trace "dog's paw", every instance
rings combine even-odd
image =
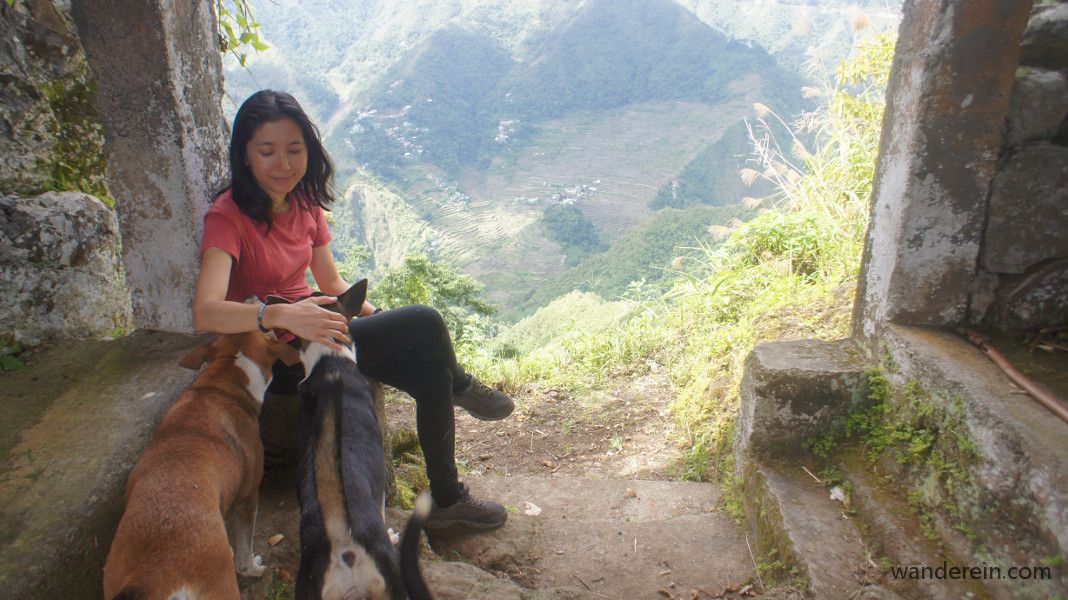
[[[265,573],[266,568],[260,555],[253,556],[251,563],[253,564],[247,566],[238,568],[238,574],[245,577],[260,577]]]
[[[401,539],[400,535],[392,528],[388,528],[388,534],[389,538],[392,544],[396,546],[400,543]]]

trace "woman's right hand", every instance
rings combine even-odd
[[[265,325],[288,330],[301,339],[322,343],[335,350],[342,350],[341,344],[351,344],[347,323],[343,315],[321,307],[336,302],[336,298],[328,296],[314,296],[291,304],[277,304],[269,306],[264,316]],[[271,311],[275,314],[268,315]]]

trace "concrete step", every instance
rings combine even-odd
[[[842,477],[852,484],[851,500],[862,537],[870,556],[880,564],[880,570],[885,571],[887,567],[929,566],[933,568],[946,563],[953,565],[966,565],[971,563],[971,551],[966,539],[958,532],[941,531],[938,539],[931,539],[920,524],[918,515],[901,496],[901,491],[894,477],[882,472],[874,472],[880,467],[855,450],[843,455]],[[976,580],[895,580],[890,575],[885,584],[903,597],[933,600],[955,600],[963,598],[983,599],[992,597],[991,592]]]
[[[522,476],[468,478],[468,482],[476,496],[497,500],[514,510],[506,526],[490,532],[439,531],[431,534],[432,547],[444,557],[459,556],[490,571],[501,571],[532,589],[577,588],[600,598],[638,599],[689,598],[695,593],[719,594],[727,587],[738,587],[752,577],[753,564],[747,548],[743,529],[729,517],[716,509],[721,493],[716,486],[704,483]],[[532,509],[529,503],[541,511],[536,515],[524,514]]]
[[[126,476],[153,433],[163,412],[194,377],[194,373],[177,365],[182,355],[205,338],[145,332],[138,332],[121,340],[72,342],[57,347],[34,360],[27,370],[0,375],[0,453],[0,588],[5,598],[24,599],[57,598],[100,598],[102,566],[123,507],[123,492]]]
[[[855,521],[839,502],[830,499],[824,486],[805,473],[799,464],[748,462],[744,474],[744,493],[746,514],[750,530],[754,532],[755,550],[765,564],[774,565],[768,576],[781,580],[796,580],[802,589],[806,584],[810,593],[806,598],[829,599],[851,598],[863,593],[866,597],[896,599],[896,594],[871,583],[868,574],[871,567],[869,556]]]
[[[865,385],[864,365],[848,342],[782,342],[759,346],[749,357],[741,389],[741,406],[736,435],[736,473],[744,479],[749,526],[764,557],[774,549],[786,570],[795,569],[815,598],[836,598],[859,594],[893,594],[921,598],[1000,598],[1068,596],[1068,572],[1062,559],[1068,554],[1068,427],[1013,385],[984,355],[957,335],[946,331],[890,326],[884,336],[879,371],[887,380],[883,413],[854,413],[856,418],[873,420],[888,448],[876,459],[857,460],[848,448],[861,440],[843,438],[847,413],[872,403]],[[821,462],[806,451],[806,442],[836,430],[840,433],[827,463],[846,467],[855,486],[856,516],[843,511],[815,479],[801,471],[799,460],[813,468]],[[980,581],[894,582],[886,567],[943,565],[1001,569],[1002,579],[986,576]],[[1010,567],[1048,568],[1050,576],[1010,581],[1005,575]],[[868,476],[869,469],[878,469],[880,477]],[[869,581],[884,586],[875,591]]]

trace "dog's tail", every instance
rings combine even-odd
[[[402,579],[407,590],[410,600],[434,600],[430,592],[422,575],[419,564],[419,549],[421,534],[432,507],[432,501],[428,493],[424,492],[416,501],[414,509],[405,528],[400,545],[400,567]]]

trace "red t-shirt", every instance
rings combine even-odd
[[[208,247],[217,247],[231,255],[233,260],[226,300],[242,302],[250,295],[256,295],[263,302],[268,295],[276,295],[292,300],[312,293],[305,279],[305,273],[311,262],[313,248],[327,244],[332,239],[323,212],[319,206],[302,207],[295,202],[287,212],[273,215],[272,226],[269,233],[265,235],[267,225],[256,222],[241,212],[233,200],[231,191],[227,190],[219,196],[204,216],[204,231],[200,252],[201,256]]]

